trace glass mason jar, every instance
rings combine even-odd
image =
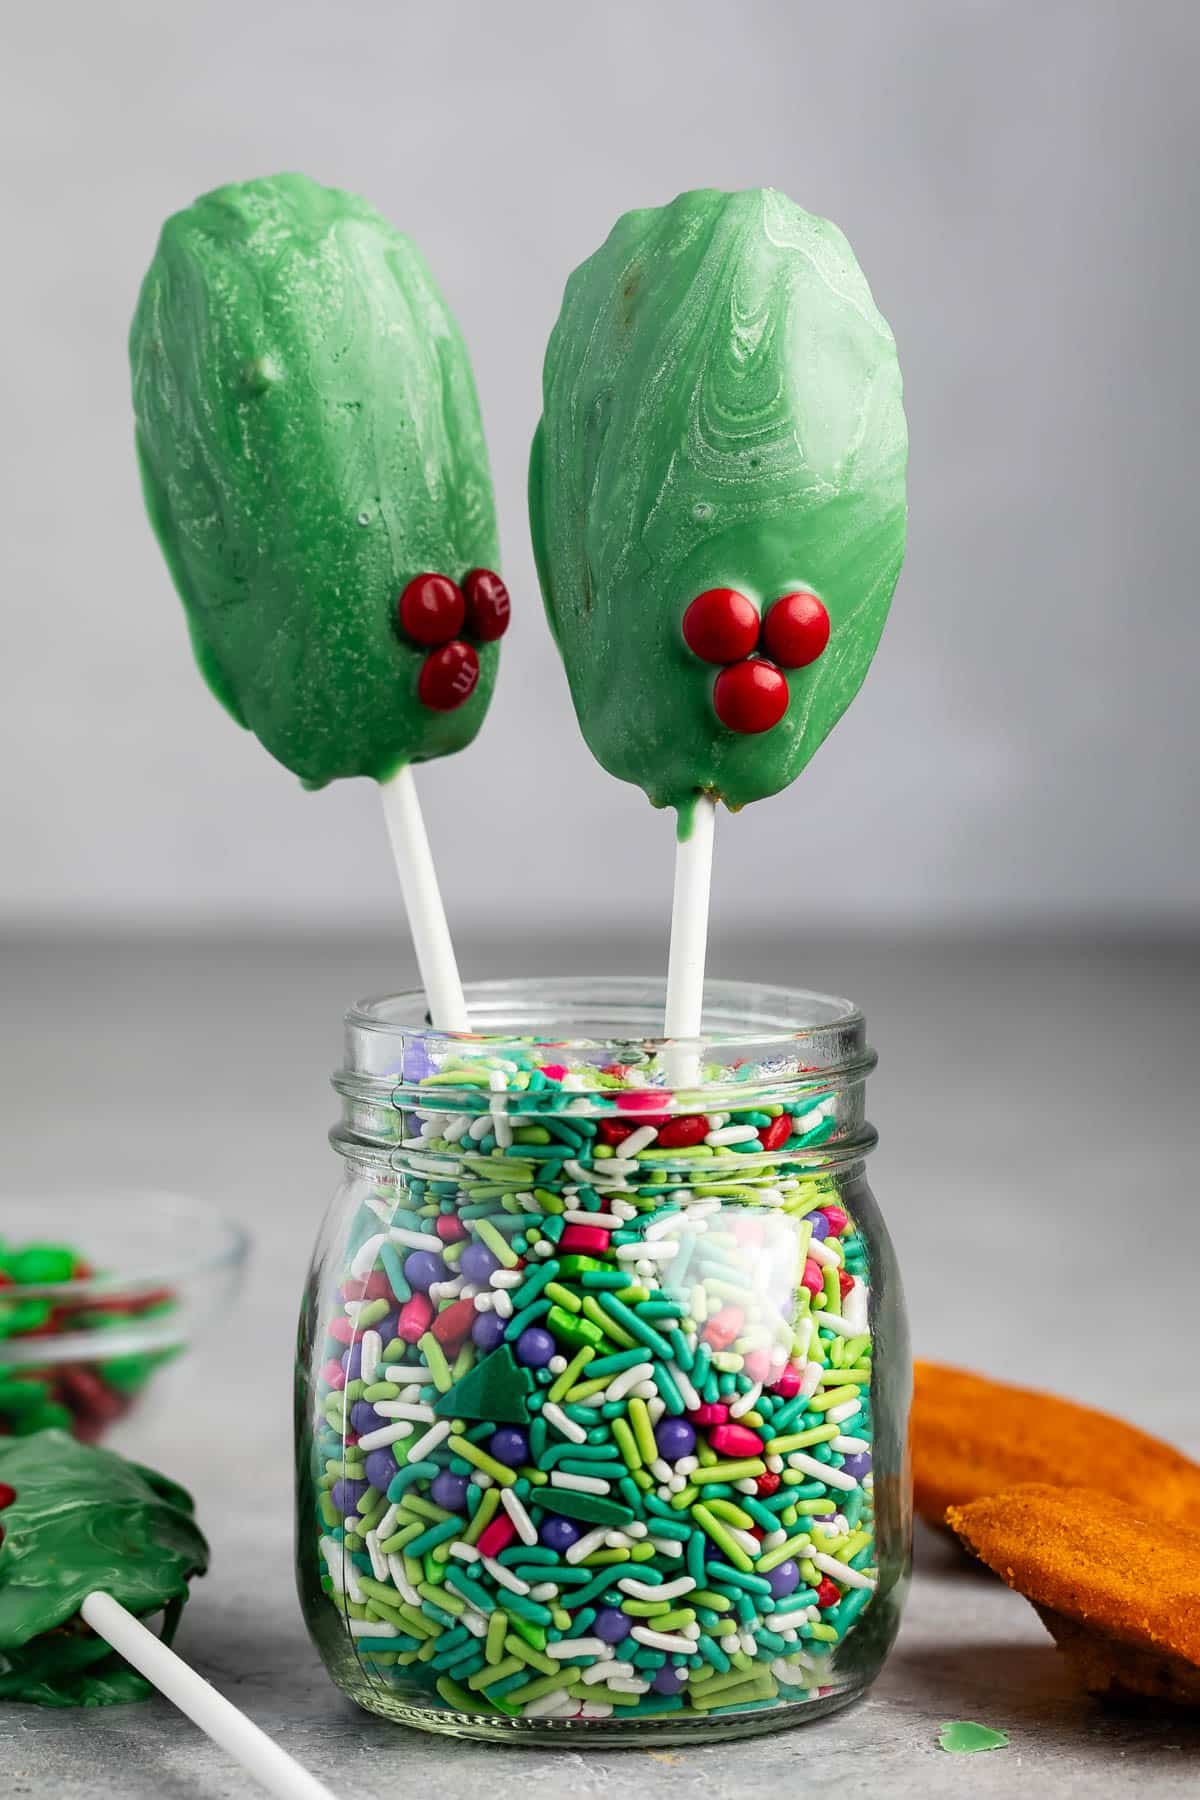
[[[342,1119],[331,1135],[345,1174],[320,1236],[301,1312],[297,1377],[299,1587],[308,1627],[334,1682],[363,1707],[409,1725],[483,1739],[657,1744],[754,1734],[822,1715],[863,1693],[896,1635],[909,1569],[911,1514],[907,1435],[911,1355],[892,1247],[866,1180],[865,1080],[874,1063],[861,1013],[840,999],[774,987],[714,982],[706,988],[704,1040],[670,1045],[655,1037],[662,987],[629,978],[480,983],[468,991],[472,1035],[430,1030],[420,993],[362,1003],[347,1015]]]

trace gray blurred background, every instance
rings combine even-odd
[[[669,823],[593,763],[582,744],[536,593],[524,510],[525,455],[539,408],[540,359],[566,276],[628,207],[662,202],[689,185],[774,185],[844,226],[900,342],[912,439],[910,552],[881,649],[861,697],[797,785],[724,827],[713,898],[718,920],[883,926],[1180,925],[1194,918],[1200,887],[1194,675],[1200,656],[1194,520],[1198,8],[1188,2],[981,4],[955,0],[831,7],[780,0],[654,5],[325,3],[49,4],[8,12],[0,107],[8,167],[3,284],[7,627],[0,665],[0,914],[13,925],[388,924],[399,906],[371,786],[352,782],[311,797],[217,709],[193,671],[180,608],[143,517],[132,457],[125,332],[161,218],[219,182],[292,167],[365,193],[423,246],[472,347],[496,475],[505,563],[517,610],[491,715],[475,748],[422,774],[451,919],[465,932],[561,920],[658,929],[670,895]],[[510,853],[513,821],[547,834],[536,862]],[[479,879],[509,862],[511,880]]]

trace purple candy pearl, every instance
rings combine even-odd
[[[766,1577],[773,1598],[780,1599],[792,1594],[801,1584],[801,1573],[797,1563],[789,1558],[769,1571]]]
[[[430,1058],[421,1040],[410,1040],[405,1047],[402,1064],[402,1072],[405,1079],[413,1083],[418,1083],[437,1071],[437,1066]]]
[[[385,1447],[368,1453],[365,1459],[367,1477],[372,1487],[383,1494],[397,1472],[397,1466],[392,1452]]]
[[[821,1210],[808,1214],[812,1227],[811,1237],[817,1241],[822,1241],[829,1235],[830,1225],[827,1217]]]
[[[376,1322],[372,1328],[378,1333],[382,1345],[386,1347],[397,1335],[398,1323],[398,1313],[392,1311]]]
[[[352,1430],[360,1436],[370,1432],[382,1426],[385,1422],[376,1412],[373,1406],[362,1400],[353,1403],[350,1412],[350,1422]]]
[[[404,1266],[404,1274],[413,1289],[426,1293],[432,1285],[446,1280],[448,1273],[447,1266],[441,1255],[429,1251],[415,1250],[407,1257]]]
[[[579,1528],[568,1519],[561,1517],[550,1517],[544,1521],[540,1529],[540,1539],[542,1544],[558,1553],[563,1553],[577,1541],[581,1534]]]
[[[368,1490],[368,1483],[361,1480],[344,1479],[336,1482],[332,1490],[332,1500],[335,1510],[344,1516],[354,1512],[359,1501]]]
[[[442,1471],[434,1478],[430,1488],[430,1496],[437,1505],[449,1511],[458,1512],[464,1510],[467,1504],[468,1480],[447,1471]]]
[[[660,1455],[669,1463],[691,1454],[695,1446],[696,1438],[694,1429],[686,1420],[675,1417],[663,1417],[654,1428],[655,1439]]]
[[[469,1282],[480,1287],[487,1285],[491,1276],[499,1266],[499,1261],[483,1243],[472,1242],[466,1246],[460,1259],[459,1268]]]
[[[611,1607],[603,1607],[598,1612],[591,1628],[592,1634],[606,1643],[615,1644],[623,1640],[632,1629],[632,1620],[619,1609]]]
[[[489,1442],[489,1453],[498,1461],[510,1467],[516,1467],[528,1460],[529,1444],[525,1433],[515,1427],[503,1426],[494,1433]]]
[[[869,1452],[862,1452],[844,1456],[842,1465],[843,1473],[860,1482],[872,1469],[872,1459]]]
[[[671,1664],[664,1664],[655,1672],[651,1684],[654,1691],[662,1695],[676,1695],[684,1685],[684,1677],[680,1670]]]
[[[556,1353],[555,1341],[549,1331],[537,1326],[528,1326],[518,1337],[515,1348],[516,1359],[523,1365],[535,1368],[545,1366]]]
[[[505,1322],[493,1313],[480,1313],[472,1324],[471,1335],[475,1344],[486,1353],[495,1349],[504,1338]]]
[[[342,1366],[348,1381],[361,1378],[361,1369],[362,1353],[361,1342],[354,1342],[342,1356]]]

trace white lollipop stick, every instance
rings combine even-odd
[[[716,803],[706,794],[696,800],[690,834],[677,841],[664,1025],[664,1035],[671,1039],[697,1039],[701,1030]],[[697,1059],[694,1053],[675,1058],[673,1080],[678,1083],[696,1080]]]
[[[399,877],[420,974],[435,1029],[446,1031],[466,1031],[470,1028],[462,986],[411,766],[406,765],[380,787],[383,809]]]
[[[267,1735],[201,1677],[114,1598],[100,1591],[86,1597],[79,1612],[89,1625],[269,1792],[283,1800],[334,1800],[331,1790],[298,1764]]]

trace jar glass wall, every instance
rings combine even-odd
[[[902,1298],[890,1242],[866,1180],[865,1080],[873,1065],[862,1017],[848,1002],[789,989],[709,983],[700,1042],[666,1045],[654,1035],[664,996],[652,982],[592,979],[479,984],[467,993],[475,1036],[432,1032],[419,994],[365,1003],[348,1014],[341,1119],[332,1136],[346,1170],[319,1240],[302,1310],[297,1368],[298,1572],[306,1621],[333,1680],[362,1706],[407,1724],[479,1737],[655,1744],[758,1732],[816,1717],[863,1692],[894,1640],[908,1572],[911,1522],[907,1438],[910,1361]]]

